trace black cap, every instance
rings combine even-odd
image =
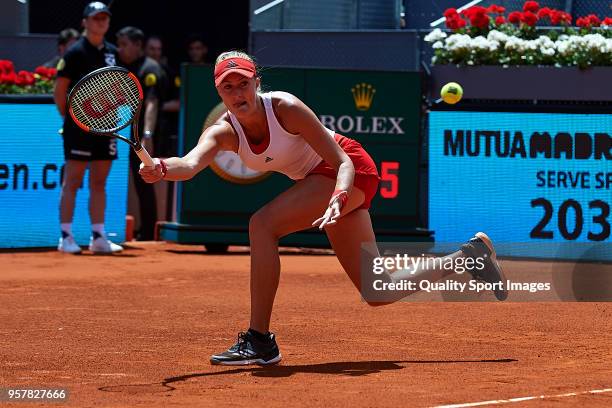
[[[98,1],[96,1],[88,4],[85,8],[83,14],[83,18],[91,17],[92,16],[101,13],[105,13],[111,16],[112,14],[106,4],[103,3]]]

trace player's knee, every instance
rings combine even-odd
[[[277,227],[275,226],[273,214],[271,214],[267,209],[263,208],[252,215],[249,222],[249,234],[251,238],[264,235],[279,240],[281,237]]]
[[[252,235],[262,233],[268,232],[268,226],[266,220],[265,214],[263,211],[259,210],[250,217],[249,224],[249,233]]]

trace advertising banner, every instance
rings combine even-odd
[[[5,237],[0,244],[1,248],[46,247],[57,246],[60,234],[59,217],[59,203],[64,162],[62,137],[57,133],[63,124],[54,104],[0,103],[0,209],[0,236]],[[124,240],[128,181],[128,144],[118,141],[117,146],[119,158],[113,164],[106,186],[107,198],[105,227],[111,240],[120,242]],[[81,187],[78,191],[73,226],[73,232],[78,245],[88,245],[91,232],[88,208],[89,190],[88,171]]]
[[[435,231],[435,240],[440,243],[464,241],[478,231],[484,231],[496,242],[499,255],[569,259],[612,260],[610,203],[612,196],[612,115],[598,114],[470,112],[432,111],[429,120],[429,228]]]

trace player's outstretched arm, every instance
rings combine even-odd
[[[207,167],[212,161],[217,153],[222,150],[237,150],[237,141],[232,129],[227,123],[220,121],[206,129],[200,137],[197,145],[183,157],[173,157],[165,159],[154,158],[155,167],[148,168],[141,165],[139,173],[146,182],[153,183],[162,179],[170,181],[183,181],[188,180]]]

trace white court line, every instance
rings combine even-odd
[[[612,388],[606,388],[608,389],[603,389],[569,393],[553,395],[545,395],[525,397],[510,398],[510,399],[495,400],[467,403],[444,405],[440,405],[431,408],[456,408],[473,407],[487,405],[503,404],[508,403],[519,402],[531,400],[536,400],[540,399],[568,397],[589,394],[596,394],[612,392]]]
[[[474,0],[470,2],[461,7],[458,8],[457,11],[459,13],[465,9],[469,8],[470,7],[483,1],[484,0]],[[442,17],[430,23],[430,27],[434,27],[445,21],[446,17]]]
[[[283,0],[274,0],[267,4],[255,10],[254,10],[253,14],[256,15],[257,15],[281,3],[285,1]]]

